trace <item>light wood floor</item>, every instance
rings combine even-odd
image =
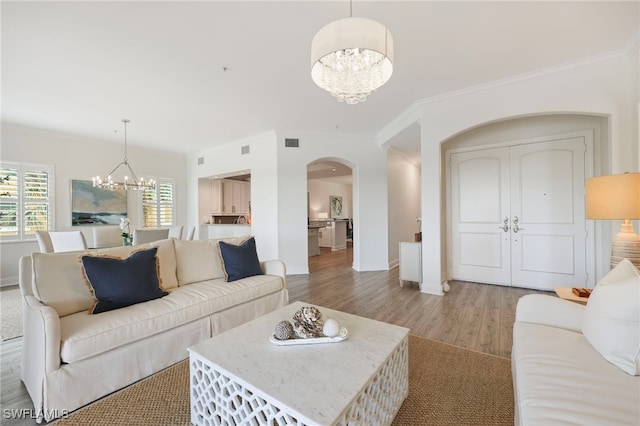
[[[310,275],[288,275],[288,282],[290,301],[301,301],[410,328],[411,334],[502,357],[511,358],[512,332],[517,300],[524,295],[542,291],[458,281],[449,282],[451,290],[443,296],[424,294],[419,291],[418,285],[405,282],[402,288],[399,284],[398,267],[388,271],[359,272],[352,269],[352,249],[333,252],[326,248],[321,248],[321,255],[309,258]]]
[[[352,269],[352,248],[335,252],[321,247],[321,255],[309,258],[310,275],[291,275],[287,277],[290,301],[300,301],[410,328],[411,334],[502,357],[510,357],[512,341],[512,326],[514,321],[516,301],[523,295],[540,291],[456,281],[450,282],[451,291],[442,297],[420,293],[417,284],[405,283],[404,287],[399,286],[398,267],[389,271],[357,272]],[[8,409],[33,409],[33,405],[19,377],[21,337],[0,343],[1,374],[0,379],[1,393],[0,404],[2,410],[1,425],[35,425],[35,419],[7,419]]]

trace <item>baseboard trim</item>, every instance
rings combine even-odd
[[[0,279],[0,287],[3,287],[14,286],[18,285],[19,280],[17,276],[13,277],[7,277]]]

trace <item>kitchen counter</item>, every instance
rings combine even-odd
[[[319,226],[308,226],[308,255],[309,257],[313,256],[320,255],[319,242],[319,235],[318,230],[325,227]]]
[[[248,236],[251,235],[251,224],[201,224],[199,236],[201,240]]]

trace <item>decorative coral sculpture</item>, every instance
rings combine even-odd
[[[296,312],[293,317],[293,328],[298,338],[310,338],[323,337],[323,324],[322,313],[317,308],[308,306],[307,307],[303,307]]]

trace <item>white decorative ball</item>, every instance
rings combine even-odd
[[[324,324],[323,329],[323,334],[328,337],[334,337],[338,335],[340,331],[340,327],[337,321],[333,319],[327,319]]]

